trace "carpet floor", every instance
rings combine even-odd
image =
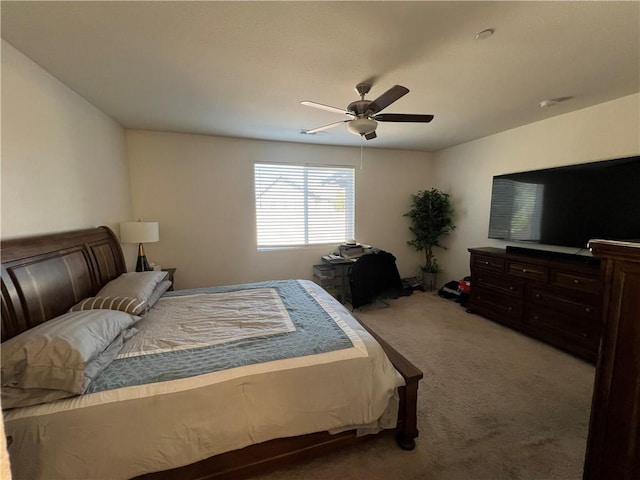
[[[501,480],[581,480],[595,370],[594,366],[554,348],[476,315],[467,313],[459,304],[430,293],[417,293],[411,296],[392,300],[389,308],[371,308],[355,312],[355,316],[371,327],[424,372],[418,395],[418,425],[420,436],[414,451],[403,451],[396,446],[392,436],[386,436],[274,472],[257,476],[256,480],[332,479]]]

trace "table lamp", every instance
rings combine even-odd
[[[120,239],[122,243],[138,243],[138,256],[136,266],[136,272],[142,272],[151,270],[147,261],[143,246],[143,243],[150,243],[159,241],[159,222],[146,222],[138,221],[136,222],[124,222],[120,224]]]

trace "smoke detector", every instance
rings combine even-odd
[[[495,30],[494,28],[488,28],[476,34],[475,37],[476,40],[482,40],[486,39],[490,37],[494,34]]]

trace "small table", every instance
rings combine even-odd
[[[174,274],[176,270],[176,268],[162,268],[162,272],[167,272],[167,280],[171,281],[172,285],[171,286],[168,290],[173,292],[174,288]]]

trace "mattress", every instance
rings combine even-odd
[[[397,388],[404,383],[378,344],[342,305],[315,284],[302,279],[173,292],[163,296],[137,326],[139,332],[124,345],[117,359],[92,383],[86,395],[5,412],[6,434],[13,436],[10,453],[15,478],[52,479],[72,478],[119,479],[186,465],[218,454],[276,438],[356,428],[364,432],[396,427]]]

